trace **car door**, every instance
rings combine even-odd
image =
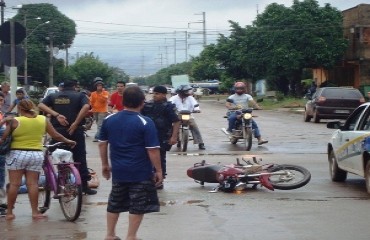
[[[365,130],[366,122],[369,117],[369,105],[363,105],[358,108],[349,116],[341,130],[339,130],[333,142],[335,142],[335,146],[333,146],[336,152],[339,167],[345,170],[363,176],[362,154],[363,150],[362,146],[362,142],[366,136],[370,135],[370,130]]]

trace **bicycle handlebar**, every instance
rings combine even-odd
[[[53,144],[44,144],[43,147],[48,148],[56,147],[62,145],[66,143],[63,142],[57,142]]]

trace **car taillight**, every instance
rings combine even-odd
[[[326,100],[326,98],[321,96],[318,98],[318,102],[321,103],[325,102]]]

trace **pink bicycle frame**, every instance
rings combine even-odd
[[[57,165],[58,170],[63,164],[65,168],[66,167],[70,168],[75,177],[75,180],[78,185],[81,185],[81,180],[80,175],[78,169],[74,165],[79,163],[69,163],[71,162],[62,163],[52,164],[50,155],[47,154],[49,153],[44,153],[46,154],[44,163],[43,168],[47,184],[54,193],[53,199],[54,198],[58,198],[58,189],[57,182],[58,176],[53,167],[53,165]]]

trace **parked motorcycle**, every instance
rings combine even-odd
[[[189,123],[191,116],[191,112],[187,110],[183,110],[178,113],[181,122],[178,137],[177,147],[181,149],[182,152],[186,152],[187,151],[188,141],[189,143],[191,133]]]
[[[265,187],[270,190],[278,189],[283,190],[290,190],[299,188],[304,186],[311,180],[311,175],[309,171],[301,166],[286,164],[275,164],[271,163],[262,165],[260,159],[259,163],[254,156],[253,161],[242,159],[243,163],[237,158],[237,163],[228,165],[214,164],[208,164],[204,159],[202,162],[194,164],[195,165],[187,170],[187,175],[202,185],[205,183],[218,183],[219,185],[210,192],[216,192],[220,190],[225,192],[242,191],[247,189],[247,185],[252,185],[252,188],[256,189],[258,185]]]

